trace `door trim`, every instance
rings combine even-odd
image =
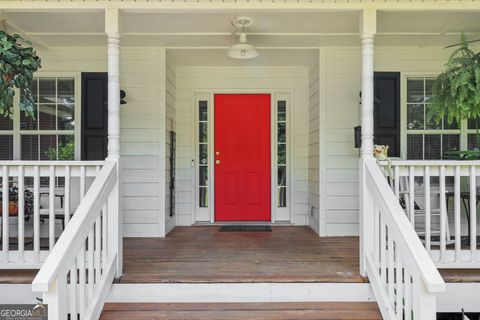
[[[281,222],[287,222],[294,224],[294,214],[292,202],[293,196],[293,187],[291,178],[294,166],[291,154],[293,139],[291,132],[294,132],[291,111],[294,106],[292,100],[293,90],[277,90],[271,89],[261,90],[255,89],[249,90],[239,89],[221,90],[191,90],[191,100],[193,111],[193,127],[194,132],[191,138],[194,158],[192,160],[192,189],[193,194],[191,206],[191,223],[206,222],[215,223],[214,193],[215,187],[213,163],[214,159],[214,125],[210,125],[214,123],[214,94],[269,94],[271,103],[270,109],[271,115],[271,128],[270,132],[271,136],[271,217],[270,223]],[[276,132],[277,121],[276,117],[277,111],[277,102],[280,100],[285,100],[287,105],[287,175],[286,183],[287,187],[287,207],[283,208],[278,208],[276,203],[277,193],[277,130]],[[198,161],[199,157],[198,136],[198,105],[199,101],[207,101],[208,107],[208,180],[208,201],[209,205],[208,208],[199,208],[198,182],[199,168]]]

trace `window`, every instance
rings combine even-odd
[[[35,118],[28,117],[18,109],[18,98],[15,107],[13,119],[0,118],[0,160],[10,160],[14,159],[29,160],[75,160],[75,112],[77,105],[75,98],[75,77],[35,77],[32,83],[32,90],[36,107]]]
[[[207,101],[202,100],[198,102],[198,126],[199,130],[198,137],[199,159],[199,173],[198,175],[199,179],[198,183],[199,189],[199,208],[208,208],[208,105]]]
[[[430,105],[433,85],[435,78],[425,77],[409,77],[407,80],[407,122],[406,127],[407,159],[441,159],[445,157],[449,151],[456,151],[460,150],[461,136],[460,126],[456,122],[448,124],[445,118],[440,124],[428,120],[427,115],[428,109]]]
[[[282,208],[287,207],[287,104],[285,100],[278,100],[277,103],[277,171],[277,207]]]

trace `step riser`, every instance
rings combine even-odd
[[[312,301],[316,302],[353,301],[362,302],[375,301],[369,283],[242,283],[213,283],[211,284],[114,284],[107,302],[143,302],[172,303],[231,302],[303,302]]]

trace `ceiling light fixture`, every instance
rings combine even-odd
[[[245,29],[253,24],[253,19],[246,17],[240,17],[232,21],[232,25],[237,29],[241,29],[241,33],[235,33],[235,36],[239,35],[239,42],[231,46],[228,51],[228,56],[232,58],[239,59],[251,59],[255,58],[259,56],[259,54],[255,46],[251,45],[247,43],[247,36],[245,32]]]

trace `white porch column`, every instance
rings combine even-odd
[[[374,124],[373,126],[374,112],[374,38],[376,31],[376,10],[367,9],[361,12],[360,21],[360,35],[362,43],[362,112],[361,120],[362,130],[361,158],[359,165],[360,175],[359,194],[360,222],[360,272],[362,276],[366,276],[366,255],[370,252],[374,245],[373,233],[374,223],[374,209],[371,199],[367,199],[365,175],[365,162],[373,159],[373,152]]]
[[[120,156],[120,44],[119,21],[119,9],[106,9],[105,14],[105,31],[107,35],[108,45],[107,43],[108,65],[108,159],[118,159]]]
[[[116,278],[122,277],[123,271],[123,259],[122,255],[123,249],[123,213],[121,203],[121,177],[120,146],[120,22],[118,9],[105,9],[105,30],[107,37],[108,87],[108,153],[107,160],[114,161],[117,163],[117,183],[113,190],[111,195],[108,200],[108,208],[109,252],[117,254],[117,269]]]

